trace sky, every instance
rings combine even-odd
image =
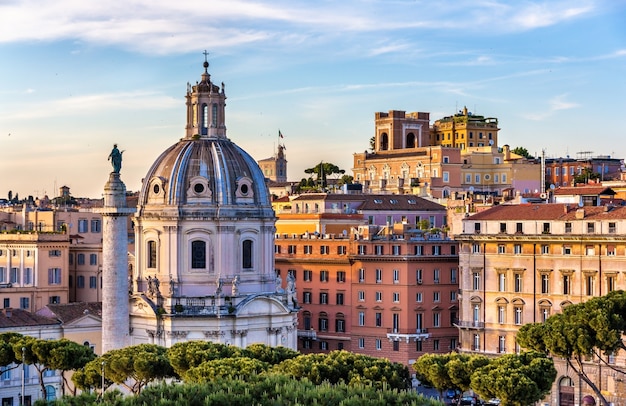
[[[576,157],[580,151],[626,159],[626,0],[445,0],[239,1],[110,0],[103,2],[76,0],[0,0],[0,196],[57,196],[60,186],[68,186],[74,197],[100,198],[112,165],[106,160],[114,142],[125,152],[121,176],[129,191],[139,190],[142,179],[161,152],[184,136],[186,84],[200,79],[206,49],[212,81],[225,84],[227,136],[258,160],[274,156],[282,131],[288,164],[288,179],[297,181],[306,176],[304,170],[322,161],[335,163],[350,175],[354,153],[366,150],[374,133],[374,113],[395,110],[430,112],[431,122],[467,107],[473,113],[499,119],[499,145],[523,146],[536,155],[544,149],[547,157]]]

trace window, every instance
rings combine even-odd
[[[434,282],[435,284],[439,284],[440,280],[440,270],[438,269],[434,269],[433,274],[434,278]]]
[[[423,301],[423,297],[422,292],[417,292],[416,295],[416,302],[421,303]]]
[[[359,326],[364,326],[365,324],[365,313],[366,312],[360,311],[358,315],[358,320]]]
[[[347,247],[342,245],[337,247],[337,254],[340,255],[345,255],[347,252]]]
[[[336,304],[339,305],[344,305],[344,293],[340,292],[338,293],[336,293]]]
[[[20,300],[20,309],[27,310],[30,308],[30,298],[28,297],[21,297]]]
[[[376,350],[382,350],[382,343],[381,339],[376,339],[375,342]]]
[[[480,253],[480,245],[477,243],[473,243],[472,248],[472,253],[476,254]]]
[[[359,283],[364,283],[365,281],[365,269],[361,268],[360,268],[358,272]]]
[[[61,303],[60,298],[60,296],[50,296],[49,299],[49,304],[59,304]]]
[[[80,265],[84,265],[85,263],[85,254],[81,253],[77,254],[77,264]]]
[[[98,263],[97,254],[90,254],[90,265],[97,265]]]
[[[481,309],[479,304],[474,304],[473,306],[473,310],[472,317],[474,325],[478,325],[480,322],[480,309]]]
[[[517,223],[516,224],[516,233],[521,234],[523,233],[523,223],[519,222]]]
[[[590,256],[596,255],[595,254],[595,247],[592,245],[589,245],[585,246],[585,255]]]
[[[375,326],[377,327],[381,327],[382,325],[382,313],[378,312],[376,313],[375,314]]]
[[[506,252],[506,246],[503,244],[499,244],[498,247],[498,254],[505,254]]]
[[[365,245],[358,245],[358,254],[361,255],[366,255],[367,251],[367,246]]]
[[[467,184],[471,183],[471,174],[466,174],[465,177],[465,183]]]
[[[572,254],[572,250],[571,246],[567,245],[563,246],[563,255],[570,255]]]
[[[550,275],[545,273],[541,275],[541,293],[544,294],[549,294],[550,292]]]
[[[432,249],[432,255],[441,255],[441,246],[437,245],[433,245],[431,249]]]
[[[481,178],[480,174],[475,174],[475,182],[476,184],[480,184],[481,182]]]
[[[440,302],[440,292],[438,291],[434,291],[433,294],[433,301],[436,302]]]
[[[321,341],[320,340],[319,345],[320,350],[328,350],[328,342],[326,341]]]
[[[92,289],[96,289],[97,287],[97,280],[96,276],[90,276],[89,281],[89,288]]]
[[[501,324],[505,324],[506,320],[506,307],[501,305],[502,306],[498,306],[498,323]]]
[[[571,294],[571,276],[567,274],[566,274],[562,276],[563,292],[564,295],[568,295]]]
[[[336,275],[337,282],[342,283],[344,283],[346,279],[346,275],[345,271],[337,271],[337,277]]]
[[[498,343],[498,353],[505,353],[506,351],[506,341],[505,336],[499,336]]]
[[[398,292],[393,292],[393,302],[398,303],[400,300],[400,293]]]
[[[507,224],[503,222],[501,222],[500,225],[500,233],[506,233],[507,229]]]
[[[322,313],[322,314],[318,321],[319,327],[319,331],[328,331],[328,319],[325,315],[325,313]]]
[[[519,325],[523,324],[523,310],[521,306],[516,306],[514,307],[515,321],[515,325]]]
[[[542,233],[545,234],[549,234],[550,232],[550,223],[548,222],[544,222],[543,224]]]
[[[57,285],[61,284],[61,269],[59,268],[50,268],[48,271],[48,284],[51,285]]]
[[[395,269],[393,271],[393,283],[399,283],[400,280],[399,275],[400,274],[399,270]]]
[[[84,288],[85,283],[85,279],[83,275],[78,275],[76,279],[77,288]]]
[[[606,254],[608,256],[615,256],[616,254],[616,249],[615,245],[607,245]]]
[[[515,283],[514,290],[517,294],[518,293],[522,292],[523,285],[522,280],[523,282],[522,274],[520,273],[515,273],[514,276],[514,281]]]
[[[476,350],[480,350],[480,335],[478,334],[474,334],[473,338],[472,349],[473,350],[478,351]]]
[[[275,254],[280,254],[281,252],[281,245],[275,244],[274,246],[274,250]]]
[[[614,222],[609,222],[608,225],[608,232],[611,234],[615,234],[616,232],[616,223]]]
[[[358,341],[358,345],[360,349],[364,349],[365,347],[365,339],[363,338],[359,338]]]
[[[415,272],[415,276],[417,280],[417,284],[420,285],[422,284],[422,271],[421,269],[417,269]]]
[[[457,291],[453,290],[451,290],[450,293],[450,301],[453,302],[457,301]]]
[[[288,254],[295,254],[297,253],[296,246],[297,245],[288,245]]]
[[[383,255],[384,251],[384,247],[381,245],[375,245],[375,255]]]
[[[304,245],[304,254],[309,255],[313,253],[312,245]]]
[[[206,241],[197,240],[196,241],[192,241],[191,246],[191,265],[192,269],[202,269],[206,268]]]
[[[23,275],[23,284],[26,285],[32,285],[33,281],[33,272],[32,268],[28,267],[26,268],[24,268]]]
[[[52,257],[60,257],[61,255],[61,251],[59,250],[50,250],[49,252],[49,256]]]
[[[401,247],[398,245],[393,245],[392,248],[392,254],[396,256],[401,255]]]
[[[550,309],[547,307],[543,307],[539,310],[541,311],[541,316],[542,322],[546,322],[550,315]]]
[[[480,290],[481,286],[480,288],[480,272],[473,272],[473,282],[472,287],[473,285],[473,290]]]
[[[319,297],[319,303],[322,304],[328,304],[328,292],[320,292]]]
[[[156,241],[148,241],[147,244],[147,261],[148,259],[147,267],[150,268],[156,268],[157,266],[157,256]],[[193,242],[192,244],[192,252],[193,250]]]
[[[440,327],[440,313],[438,312],[434,312],[433,315],[433,327]]]
[[[449,181],[449,172],[445,171],[443,171],[443,182],[448,183]]]
[[[338,332],[345,332],[345,320],[337,318],[335,321],[335,331]]]
[[[423,351],[422,346],[422,342],[421,340],[417,340],[416,343],[416,351],[420,352]]]
[[[312,299],[312,293],[309,291],[304,291],[303,294],[303,303],[308,304],[310,304]]]
[[[13,284],[19,284],[20,282],[20,269],[16,267],[12,267],[10,271],[10,277],[9,282]]]
[[[312,271],[310,270],[304,270],[303,273],[303,279],[308,282],[312,281]]]
[[[380,291],[376,291],[375,293],[375,297],[377,302],[382,302],[382,292]]]
[[[595,231],[595,223],[589,222],[587,224],[587,233],[594,233]]]
[[[502,272],[498,274],[498,290],[501,292],[505,292],[506,290],[506,274],[503,272]]]
[[[329,272],[326,270],[321,270],[320,273],[320,281],[323,282],[328,282],[329,280]]]
[[[0,267],[0,283],[6,283],[7,281],[7,277],[6,268],[4,267]]]
[[[593,296],[594,294],[595,288],[594,290],[595,280],[594,276],[590,275],[587,275],[585,279],[586,279],[586,295],[589,296]]]
[[[565,233],[572,233],[572,223],[570,222],[566,222],[565,225]]]
[[[382,283],[382,270],[380,269],[376,269],[376,283]]]
[[[245,239],[242,244],[242,269],[253,269],[253,241],[249,239]]]
[[[522,245],[520,244],[514,244],[514,253],[517,254],[522,254]]]
[[[330,254],[330,247],[327,245],[321,245],[320,248],[320,254],[322,255],[326,255]]]
[[[100,233],[101,231],[101,220],[97,219],[92,219],[91,222],[91,232],[94,233]]]
[[[78,222],[78,232],[81,233],[87,233],[88,231],[88,220],[86,219],[79,219]]]

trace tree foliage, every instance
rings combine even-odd
[[[469,355],[453,353],[447,354],[425,354],[418,358],[413,365],[417,378],[424,382],[428,383],[438,390],[442,396],[444,390],[449,388],[467,391],[470,387],[472,373],[477,369],[488,364],[490,360],[486,357],[481,355]]]
[[[79,388],[101,387],[101,370],[104,369],[105,379],[125,387],[133,393],[139,393],[149,383],[157,379],[176,376],[167,356],[167,348],[147,343],[137,345],[109,351],[101,357],[94,360],[87,364],[82,372],[74,375],[73,380]]]
[[[327,185],[327,177],[330,175],[339,174],[343,175],[345,172],[345,170],[341,169],[337,166],[331,163],[327,162],[321,162],[315,166],[311,168],[305,169],[304,172],[308,174],[316,174],[316,184],[320,185],[321,188],[325,188]]]
[[[502,406],[525,406],[533,404],[546,396],[550,391],[557,374],[553,361],[544,354],[537,352],[526,352],[519,354],[507,354],[491,360],[488,364],[477,369],[471,376],[471,388],[484,399],[499,398]]]
[[[270,366],[269,363],[255,359],[246,357],[231,358],[217,359],[201,363],[199,366],[188,369],[183,377],[185,382],[189,382],[200,383],[210,381],[217,379],[230,378],[237,378],[246,379],[255,377],[259,374],[268,370]]]
[[[609,404],[585,369],[587,357],[593,356],[605,365],[620,374],[625,372],[604,361],[602,355],[610,355],[621,349],[626,351],[626,345],[623,338],[626,333],[626,292],[621,290],[612,292],[604,296],[594,298],[586,302],[568,306],[563,311],[548,318],[545,323],[526,324],[519,329],[517,336],[517,341],[522,347],[545,353],[565,359],[568,364],[592,389],[605,405]]]
[[[525,147],[518,146],[510,151],[525,158],[531,159],[534,158]]]
[[[204,341],[189,341],[174,344],[173,346],[167,349],[167,355],[174,372],[180,376],[183,377],[189,369],[200,366],[204,362],[220,359],[243,356],[242,350],[238,347]]]
[[[326,381],[332,384],[343,382],[350,385],[359,384],[372,385],[379,388],[386,385],[394,389],[405,389],[410,387],[410,374],[407,367],[398,363],[393,363],[385,359],[371,357],[340,350],[342,351],[333,351],[327,354],[309,354],[286,360],[274,367],[275,372],[292,376],[298,379],[305,378],[316,384]]]

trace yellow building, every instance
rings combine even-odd
[[[499,131],[497,118],[490,118],[478,115],[475,115],[468,111],[467,106],[463,110],[452,116],[448,116],[435,121],[432,127],[431,138],[432,145],[438,145],[463,149],[474,147],[498,146],[498,133]]]
[[[582,207],[564,204],[524,204],[520,205],[500,205],[466,218],[463,222],[463,233],[457,236],[460,246],[459,264],[460,268],[460,319],[459,324],[461,351],[494,355],[519,351],[515,339],[518,328],[525,323],[540,322],[571,304],[578,303],[626,287],[626,207]],[[556,360],[558,374],[549,404],[559,404],[592,392],[587,386],[580,387],[580,380],[566,366],[564,362]],[[597,379],[596,384],[616,404],[623,404],[626,387],[619,376],[606,368],[601,369],[597,358],[585,365]],[[622,351],[602,360],[607,363],[623,367],[626,360],[626,353]]]

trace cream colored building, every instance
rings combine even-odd
[[[494,355],[520,351],[515,340],[517,329],[525,323],[540,322],[571,304],[583,302],[611,291],[626,288],[626,207],[581,207],[564,204],[523,204],[519,205],[500,205],[466,218],[463,222],[463,232],[456,237],[460,244],[460,317],[459,324],[461,351]],[[580,379],[561,362],[556,362],[558,373],[549,404],[565,405],[592,391],[585,386],[580,387]],[[596,384],[614,404],[624,404],[626,389],[620,375],[606,368],[600,368],[597,358],[586,365],[596,379]],[[621,351],[602,360],[624,369],[626,353]]]

